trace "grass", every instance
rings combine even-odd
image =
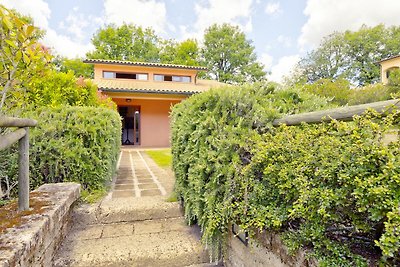
[[[94,190],[90,192],[87,190],[82,190],[81,193],[81,200],[85,203],[87,203],[92,204],[97,202],[104,197],[107,193],[107,189],[106,188],[102,189]]]
[[[162,168],[171,168],[172,162],[172,158],[171,149],[165,149],[161,150],[148,150],[144,152],[146,152],[148,156],[152,158],[156,164]]]

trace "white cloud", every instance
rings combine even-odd
[[[91,43],[86,43],[88,44],[73,41],[70,37],[63,35],[58,34],[52,29],[48,29],[44,38],[43,39],[43,43],[48,46],[58,54],[71,58],[80,57],[84,57],[86,53],[90,50],[95,49]]]
[[[84,56],[87,51],[92,48],[92,45],[88,43],[86,44],[79,41],[74,41],[68,36],[57,34],[56,31],[49,27],[49,20],[51,15],[51,11],[47,3],[42,0],[21,0],[17,1],[7,0],[0,0],[0,3],[9,8],[16,9],[20,14],[28,15],[32,17],[35,25],[46,31],[45,35],[41,41],[44,45],[48,46],[55,52],[60,55],[69,57]],[[81,29],[75,29],[70,31],[78,36],[83,36],[84,32],[79,32]],[[69,26],[74,26],[79,27],[78,22]],[[75,22],[72,17],[70,22]]]
[[[251,7],[253,3],[253,0],[209,0],[199,3],[195,3],[195,11],[197,18],[194,27],[194,32],[192,33],[185,32],[187,36],[184,38],[193,37],[200,38],[204,35],[204,30],[213,24],[217,24],[228,23],[239,26],[243,30],[247,32],[253,31],[252,30],[251,11]]]
[[[269,55],[271,54],[266,53],[262,53],[261,56],[260,60],[261,62],[264,66],[264,70],[266,71],[270,71],[272,67],[273,60],[273,56]]]
[[[165,33],[167,25],[166,12],[166,7],[164,2],[159,2],[155,0],[104,0],[105,15],[105,19],[107,23],[114,23],[120,25],[124,23],[132,23],[144,27],[152,27],[156,32],[161,33]]]
[[[279,35],[277,39],[278,43],[283,45],[283,46],[287,47],[287,48],[292,46],[292,39],[290,37],[282,35]]]
[[[265,8],[265,13],[269,15],[272,15],[277,14],[283,11],[281,9],[280,7],[280,3],[278,2],[268,2]]]
[[[66,31],[68,33],[73,37],[72,39],[77,42],[83,42],[85,38],[89,35],[89,31],[99,27],[105,23],[102,18],[91,15],[84,14],[79,12],[79,7],[74,7],[72,12],[71,10],[65,20],[61,21],[59,24],[59,28]]]
[[[388,25],[400,25],[400,19],[399,13],[400,7],[400,1],[388,0],[381,0],[377,2],[376,0],[338,0],[334,1],[330,0],[308,0],[304,13],[308,18],[307,22],[303,25],[300,37],[298,41],[301,47],[308,46],[317,46],[323,37],[336,31],[355,30],[359,29],[364,24],[370,26],[374,26],[381,23]]]
[[[277,82],[282,82],[284,77],[290,74],[294,67],[300,59],[300,55],[292,55],[290,56],[285,56],[279,59],[278,63],[277,64],[272,66],[271,70],[271,74],[268,77],[268,79]]]
[[[5,7],[17,10],[20,13],[24,15],[28,15],[32,17],[36,26],[44,29],[48,29],[48,20],[51,14],[51,10],[46,2],[42,0],[18,0],[20,1],[12,0],[0,0],[0,4],[3,4]]]

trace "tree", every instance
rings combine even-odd
[[[254,47],[249,40],[247,40],[245,35],[238,27],[227,24],[219,25],[215,24],[205,30],[204,41],[204,46],[202,50],[202,54],[208,68],[209,69],[208,76],[222,82],[238,84],[239,83],[260,81],[264,79],[266,74],[263,70],[263,65],[255,60],[258,60],[254,51]]]
[[[189,39],[179,43],[174,40],[170,40],[164,41],[160,54],[161,63],[177,64],[191,66],[197,66],[202,65],[200,57],[200,50],[197,41],[193,39]]]
[[[147,28],[143,29],[142,27],[131,24],[124,24],[119,27],[113,24],[111,24],[103,28],[102,28],[93,36],[92,40],[95,50],[87,53],[87,57],[93,59],[129,60],[130,61],[159,62],[160,58],[159,54],[160,50],[159,47],[160,39],[151,28]]]
[[[324,38],[319,47],[309,53],[298,63],[295,80],[300,80],[305,77],[307,82],[314,82],[320,79],[329,79],[336,80],[341,78],[345,78],[353,84],[361,86],[379,81],[380,75],[379,65],[376,63],[380,60],[400,53],[400,47],[397,42],[400,38],[400,27],[394,26],[387,28],[383,24],[373,27],[362,26],[358,31],[348,31],[341,33],[334,33]]]
[[[0,85],[1,89],[0,114],[5,106],[5,101],[8,96],[14,96],[22,93],[24,87],[34,75],[38,74],[46,67],[51,57],[46,48],[37,42],[42,33],[39,29],[33,26],[30,19],[22,16],[17,13],[7,9],[0,4],[0,17],[2,18],[0,28]]]
[[[71,70],[75,75],[76,77],[93,78],[94,76],[94,68],[92,64],[87,64],[82,62],[84,61],[80,58],[71,59],[63,57],[58,56],[52,61],[55,65],[56,69],[62,72],[67,73]]]

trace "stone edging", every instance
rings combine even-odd
[[[69,219],[72,206],[80,195],[80,185],[76,183],[59,183],[55,184],[47,184],[43,185],[31,193],[31,200],[39,201],[43,206],[35,208],[40,212],[25,216],[24,215],[22,224],[6,230],[0,237],[0,267],[23,266],[51,266],[54,254],[68,230]]]

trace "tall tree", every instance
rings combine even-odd
[[[200,58],[200,50],[197,41],[193,39],[189,39],[181,42],[177,42],[174,40],[170,40],[164,41],[160,54],[160,58],[162,63],[178,64],[183,65],[193,66],[197,66],[202,64]]]
[[[53,61],[54,64],[56,69],[62,72],[67,73],[70,71],[72,71],[76,77],[93,78],[94,76],[94,69],[93,65],[84,63],[83,64],[83,60],[80,58],[71,59],[63,57],[57,56]]]
[[[122,26],[118,26],[111,24],[103,28],[102,28],[93,36],[92,40],[95,50],[87,53],[87,58],[98,59],[127,60],[133,61],[154,62],[158,62],[160,59],[159,54],[160,50],[159,47],[160,39],[151,28],[144,28],[130,24],[123,24]]]
[[[256,55],[254,51],[254,47],[249,40],[247,40],[245,35],[238,27],[227,24],[219,25],[215,24],[205,30],[204,41],[204,46],[202,50],[202,54],[209,70],[208,76],[222,82],[233,83],[233,84],[258,81],[264,79],[266,74],[263,70],[263,65],[257,61]]]
[[[400,39],[400,26],[394,26],[386,28],[383,24],[373,27],[362,26],[358,31],[348,31],[341,33],[334,33],[324,38],[319,47],[307,54],[299,63],[297,67],[297,77],[293,80],[299,80],[305,77],[307,82],[314,82],[320,79],[329,79],[336,80],[340,78],[344,78],[357,85],[363,85],[373,83],[379,81],[380,73],[379,66],[376,62],[380,60],[400,53],[400,46],[398,42]]]

